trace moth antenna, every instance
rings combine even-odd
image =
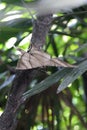
[[[21,53],[22,56],[25,52],[25,51],[19,48],[14,45],[13,44],[13,48],[14,48]]]

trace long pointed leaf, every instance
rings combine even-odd
[[[80,63],[78,67],[73,69],[69,72],[68,73],[67,77],[66,74],[63,79],[64,79],[62,83],[59,85],[57,93],[61,92],[61,91],[67,87],[68,85],[74,81],[80,76],[87,70],[87,60],[83,61],[82,63]]]
[[[55,73],[48,77],[44,80],[37,84],[30,90],[29,90],[25,93],[23,94],[23,98],[28,98],[43,91],[50,87],[54,84],[56,83],[66,75],[68,74],[66,73],[70,73],[68,72],[72,70],[72,68],[65,68]]]

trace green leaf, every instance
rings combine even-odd
[[[87,60],[84,61],[78,65],[78,67],[73,69],[69,72],[66,73],[68,74],[64,76],[63,81],[59,86],[58,89],[57,93],[61,92],[61,91],[67,87],[68,85],[74,81],[80,76],[87,70]]]
[[[37,84],[30,90],[29,90],[23,94],[23,98],[25,99],[30,97],[43,91],[50,87],[54,84],[56,83],[66,75],[68,74],[66,73],[68,73],[73,69],[71,68],[62,68],[64,69],[60,70],[48,77],[44,80]]]
[[[82,51],[87,48],[87,43],[84,44],[80,46],[78,47],[80,48],[78,48],[72,52],[76,53]]]
[[[48,77],[44,80],[37,84],[30,90],[29,90],[23,94],[23,98],[25,99],[30,97],[43,91],[50,87],[54,84],[56,83],[63,78],[63,80],[58,89],[57,93],[61,92],[63,89],[64,89],[71,83],[84,73],[87,69],[87,60],[84,61],[77,66],[79,67],[73,68],[64,68],[61,70],[55,73]]]

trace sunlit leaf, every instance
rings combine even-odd
[[[11,84],[14,79],[15,75],[13,75],[11,76],[5,80],[3,84],[1,85],[0,86],[0,90]]]

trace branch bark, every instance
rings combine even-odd
[[[32,37],[31,42],[35,47],[39,49],[42,48],[46,41],[46,37],[48,33],[51,26],[52,21],[53,19],[52,20],[52,15],[48,15],[46,16],[39,16],[38,15],[37,20],[34,21],[34,27]]]
[[[25,91],[27,87],[31,81],[32,80],[33,72],[31,69],[30,71],[18,72],[17,73],[12,85],[8,98],[8,99],[5,110],[0,119],[0,130],[15,130],[17,123],[16,114],[17,116],[17,111],[21,104],[22,104],[21,99],[22,95]]]
[[[17,120],[16,115],[17,117],[18,110],[22,104],[21,98],[23,94],[24,93],[31,82],[32,78],[33,80],[34,72],[37,70],[27,70],[25,71],[17,71],[15,78],[13,82],[9,93],[8,98],[5,109],[3,113],[0,118],[0,130],[15,130],[17,125]],[[47,15],[49,16],[38,16],[36,21],[34,23],[34,27],[31,41],[33,45],[39,49],[41,47],[45,44],[46,39],[46,35],[47,35],[51,25],[52,19],[52,15]]]

